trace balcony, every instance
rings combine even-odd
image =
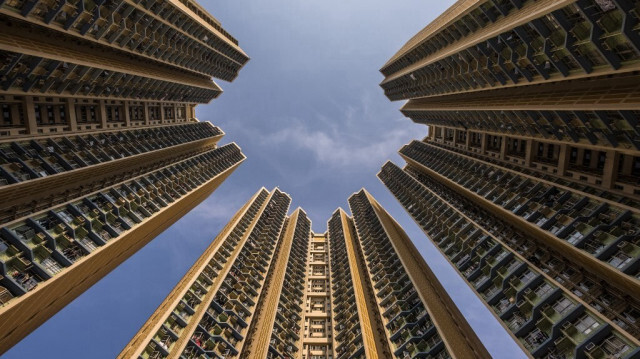
[[[396,349],[396,354],[398,350],[403,351],[406,345],[410,342],[415,342],[421,339],[425,339],[424,337],[432,335],[434,327],[432,321],[426,320],[421,320],[418,324],[413,327],[409,328],[405,328],[391,337]]]
[[[6,275],[11,281],[5,284],[13,288],[9,288],[17,292],[15,294],[21,295],[36,288],[39,282],[43,280],[40,275],[36,270],[31,262],[23,257],[24,254],[18,250],[15,246],[8,244],[2,240],[0,240],[0,263],[3,263],[6,269]]]
[[[549,335],[545,332],[541,331],[541,330],[537,328],[532,331],[525,337],[521,339],[521,341],[527,349],[531,352],[535,351],[539,346],[549,339]]]
[[[518,311],[515,311],[509,318],[505,320],[505,322],[512,332],[515,332],[521,328],[530,318],[523,313]]]
[[[556,339],[554,342],[557,353],[565,353],[568,355],[572,355],[576,347],[581,344],[603,325],[590,315],[585,314],[573,322],[567,322],[563,324],[560,330],[561,334],[560,338]]]
[[[440,339],[437,334],[427,339],[423,339],[415,343],[411,343],[407,344],[405,352],[408,352],[410,358],[428,357],[431,350],[436,346],[441,343],[441,339]]]
[[[584,241],[583,245],[583,249],[593,255],[597,256],[606,248],[612,243],[617,240],[618,236],[613,235],[609,233],[602,231],[596,231],[593,236]]]
[[[640,247],[632,243],[626,241],[618,242],[617,249],[618,249],[607,261],[610,265],[623,271],[628,265],[637,261],[640,256]]]
[[[168,355],[168,351],[164,348],[154,341],[152,341],[145,349],[142,353],[140,357],[143,359],[159,359],[164,358]]]
[[[585,348],[585,354],[588,359],[598,359],[621,358],[627,358],[632,352],[638,353],[638,349],[626,340],[616,333],[611,333],[601,341],[589,342]]]
[[[14,297],[9,290],[1,286],[0,287],[0,307],[4,306],[7,303],[12,299],[14,298]],[[0,275],[0,280],[2,279]]]

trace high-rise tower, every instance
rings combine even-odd
[[[310,221],[302,209],[297,209],[289,216],[285,216],[291,198],[276,189],[270,192],[262,188],[232,219],[122,352],[120,358],[292,358],[307,359],[386,358],[489,358],[487,352],[400,226],[364,189],[348,199],[354,218],[341,209],[335,211],[328,222],[326,234],[312,233]]]
[[[459,1],[407,43],[380,71],[387,77],[381,84],[390,100],[409,99],[401,111],[416,122],[429,125],[428,137],[404,146],[399,153],[408,162],[404,169],[387,162],[378,176],[529,356],[551,358],[640,357],[640,115],[638,66],[640,58],[640,39],[637,26],[640,2],[619,0],[538,1]]]
[[[248,59],[233,38],[222,29],[219,22],[191,0],[145,1],[113,0],[87,1],[31,1],[9,0],[0,2],[0,162],[0,339],[0,353],[4,352],[203,200],[245,159],[236,144],[217,146],[224,133],[210,123],[195,120],[195,105],[211,101],[222,92],[211,77],[232,81]]]
[[[288,255],[292,244],[292,232],[288,226],[297,225],[298,221],[285,220],[291,200],[289,196],[276,189],[270,192],[263,188],[256,193],[237,213],[202,255],[119,356],[121,358],[149,358],[180,357],[195,358],[205,355],[212,357],[225,355],[238,356],[244,345],[252,345],[247,334],[255,330],[254,321],[264,322],[263,316],[275,313],[264,311],[260,299],[269,295],[268,289],[275,288],[271,283],[274,276],[281,279],[280,271],[274,272],[270,269],[287,260],[278,260],[283,255]],[[280,241],[287,234],[286,240]],[[271,327],[266,333],[271,334]],[[264,340],[269,341],[269,336]]]

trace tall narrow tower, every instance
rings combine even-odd
[[[239,211],[122,352],[120,358],[287,358],[310,359],[385,358],[489,358],[489,355],[397,222],[364,189],[349,199],[354,219],[341,209],[335,211],[328,222],[328,232],[320,234],[311,232],[311,222],[300,207],[285,219],[290,198],[276,189],[270,193],[263,188]],[[261,251],[250,238],[262,238]]]
[[[380,311],[383,326],[394,356],[399,358],[410,357],[425,357],[417,354],[422,352],[428,356],[440,358],[489,358],[487,352],[441,284],[424,260],[422,256],[401,227],[365,189],[348,198],[357,234],[358,262],[366,283],[365,290],[372,306]]]
[[[407,99],[402,112],[416,122],[429,125],[428,137],[404,146],[399,152],[408,164],[402,169],[388,162],[378,176],[530,357],[633,358],[640,356],[640,171],[639,81],[640,39],[638,31],[638,1],[569,0],[565,1],[459,1],[413,38],[380,70],[386,76],[381,85],[391,100]]]
[[[0,355],[207,197],[245,158],[236,144],[217,146],[224,133],[210,122],[199,122],[195,117],[195,106],[217,97],[222,92],[211,77],[232,81],[248,59],[231,36],[222,29],[219,22],[191,0],[146,1],[112,0],[88,1],[0,1],[0,199]]]
[[[271,269],[287,261],[276,260],[289,253],[292,243],[291,230],[284,228],[293,224],[291,220],[285,221],[291,198],[277,189],[270,192],[263,188],[256,193],[237,213],[158,308],[152,316],[120,354],[119,358],[167,358],[232,357],[239,356],[244,347],[261,348],[255,341],[269,341],[272,327],[254,325],[254,321],[264,323],[266,316],[275,314],[275,310],[265,311],[263,298],[268,297],[277,304],[277,297],[270,296],[268,291],[283,285],[273,286],[274,278],[282,278]],[[281,239],[287,234],[286,241],[286,248],[282,248]]]

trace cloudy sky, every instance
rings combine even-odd
[[[212,196],[13,348],[2,358],[114,358],[123,348],[237,209],[263,185],[270,189],[276,186],[293,196],[292,208],[302,206],[312,219],[314,232],[325,232],[327,219],[337,207],[347,208],[347,196],[365,186],[404,227],[489,350],[495,358],[526,358],[522,352],[432,245],[375,176],[387,159],[403,164],[396,152],[403,144],[426,135],[426,128],[403,118],[398,109],[403,103],[389,102],[378,85],[383,78],[378,69],[413,35],[452,4],[453,0],[262,0],[220,1],[200,0],[235,38],[251,59],[234,83],[219,82],[226,92],[211,104],[198,106],[198,119],[212,122],[228,133],[223,142],[237,142],[248,158]]]

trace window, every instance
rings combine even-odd
[[[606,306],[611,306],[613,302],[614,304],[615,299],[612,295],[606,292],[602,294],[597,298]]]
[[[554,303],[553,308],[556,312],[560,314],[564,314],[574,307],[574,304],[568,298],[564,297],[563,297]]]
[[[627,352],[631,348],[619,338],[613,335],[611,335],[604,341],[601,347],[606,353],[611,355],[618,358],[622,354]]]
[[[65,123],[68,122],[66,116],[66,109],[64,105],[60,105],[59,104],[58,109],[60,116],[60,118],[61,122]]]
[[[606,159],[606,152],[602,151],[599,151],[598,154],[598,160],[597,167],[599,170],[603,170],[605,165]]]
[[[592,151],[588,149],[584,151],[582,166],[589,167],[590,165],[592,155]]]
[[[41,108],[40,105],[36,104],[35,106],[34,104],[35,117],[37,125],[38,124],[42,124],[41,112]]]
[[[579,319],[578,320],[575,324],[576,329],[581,333],[585,334],[586,335],[590,333],[600,325],[594,318],[588,315],[585,315]]]
[[[47,105],[46,108],[47,118],[47,122],[51,124],[55,123],[54,113],[53,110],[53,106],[49,105]]]
[[[627,321],[634,323],[638,322],[640,319],[640,310],[632,306],[630,306],[622,313]]]
[[[630,261],[631,261],[631,257],[629,256],[625,253],[621,251],[619,251],[611,257],[608,262],[613,266],[618,268],[622,268],[623,267]]]
[[[634,156],[633,158],[632,175],[635,176],[640,176],[640,157]]]
[[[531,280],[536,276],[536,274],[530,270],[527,270],[524,274],[519,277],[521,278],[519,278],[522,283],[527,283]]]
[[[570,154],[569,162],[573,164],[575,164],[577,161],[577,148],[573,147],[571,147]]]
[[[579,283],[579,287],[585,291],[585,292],[589,292],[594,286],[595,285],[591,280],[587,279],[585,279]]]
[[[10,125],[11,123],[11,116],[10,105],[2,105],[2,109],[3,125]]]

